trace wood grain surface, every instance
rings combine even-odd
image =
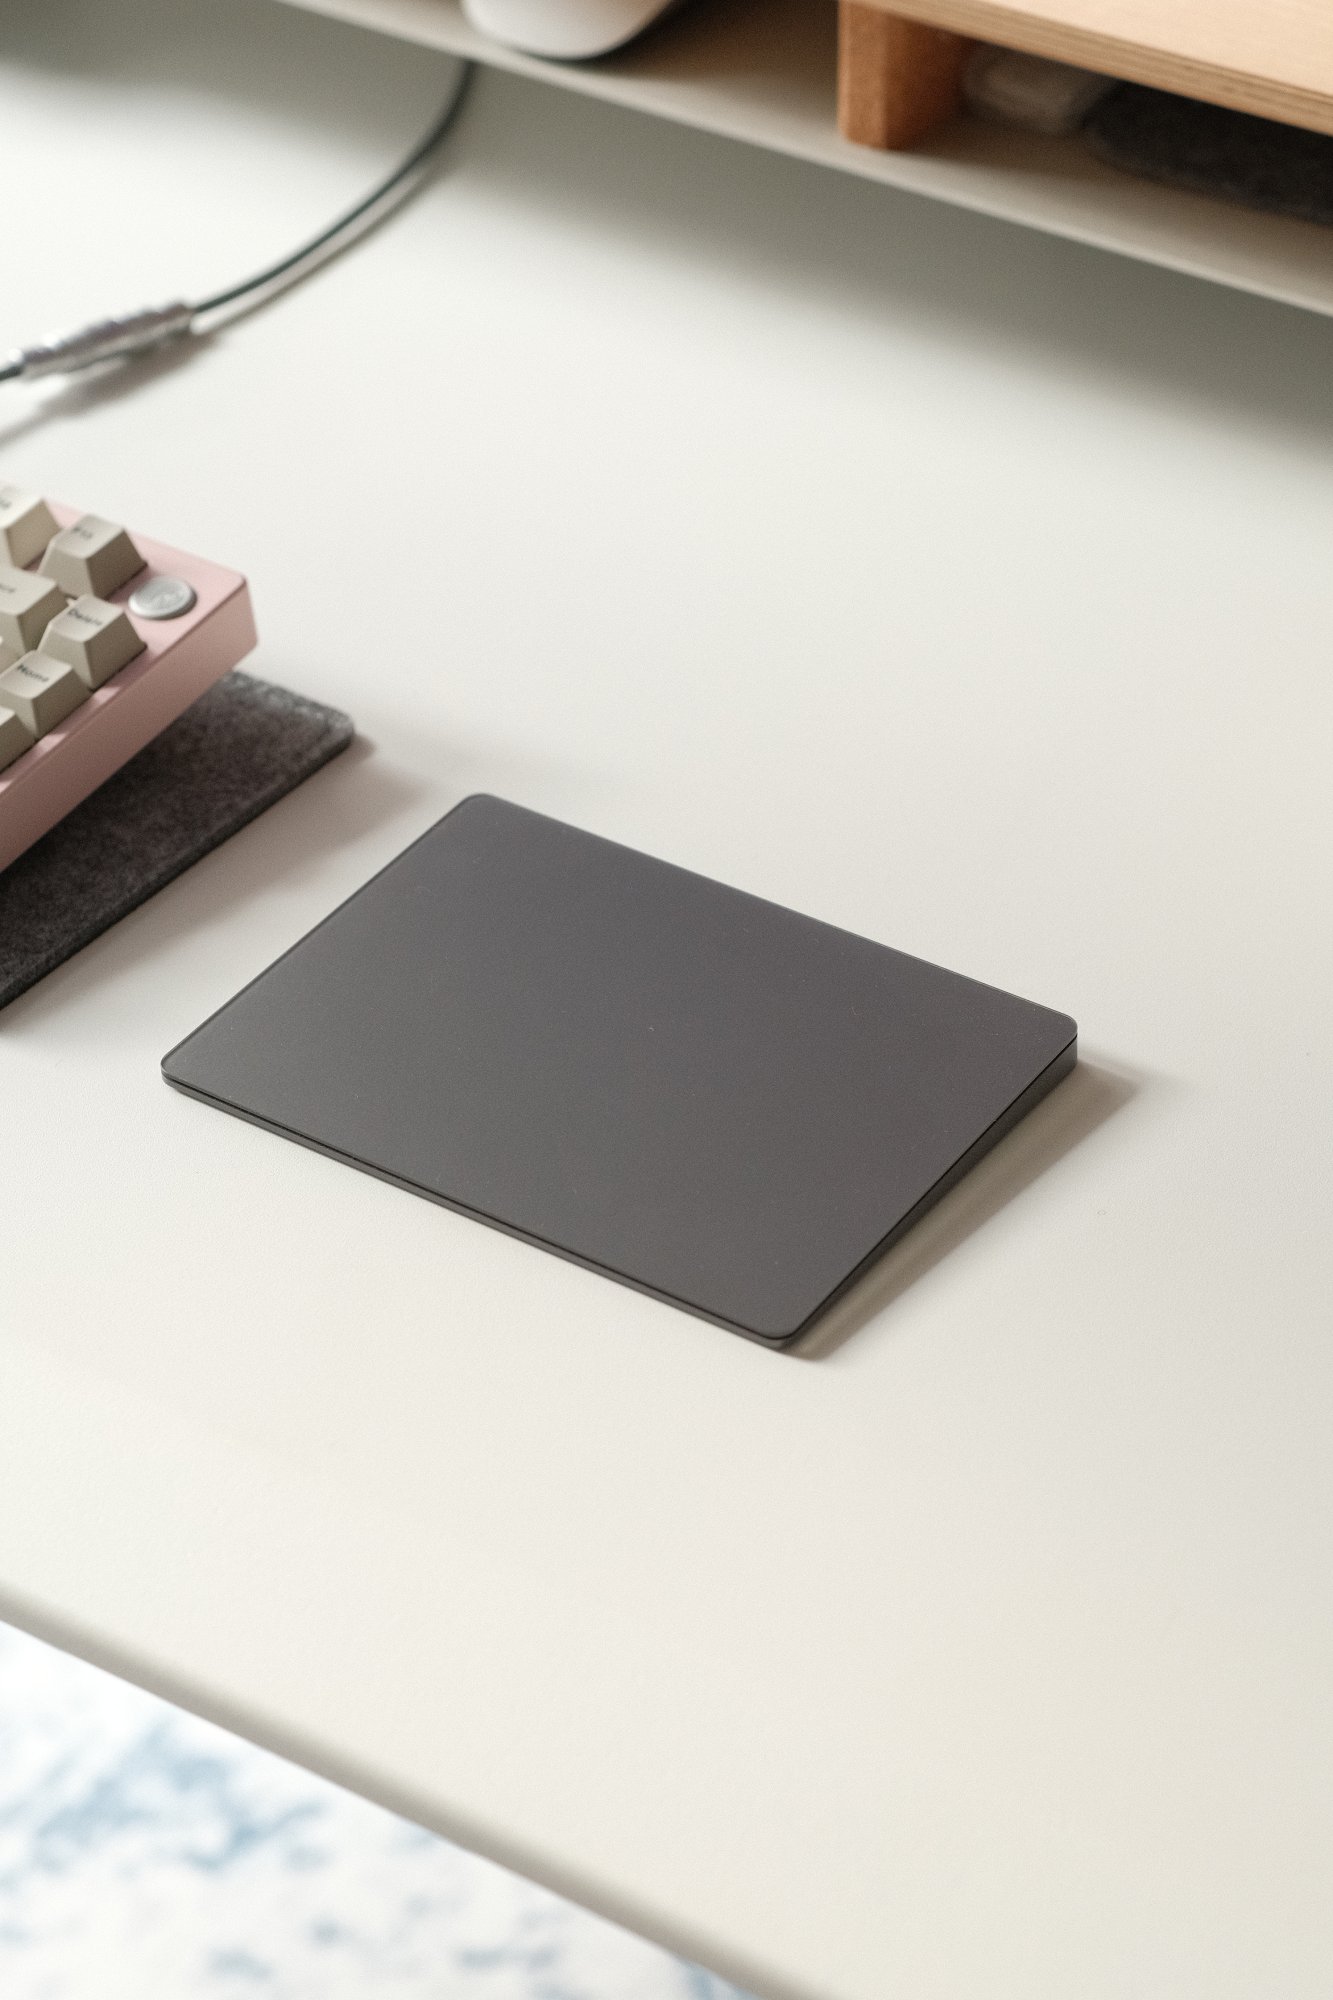
[[[1050,57],[1318,131],[1333,133],[1333,7],[1324,0],[1045,0],[1038,6],[1012,6],[987,0],[896,0],[888,12],[906,19]]]

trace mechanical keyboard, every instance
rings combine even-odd
[[[243,576],[142,536],[116,523],[0,483],[0,869],[4,869],[242,659],[257,642],[248,588]]]

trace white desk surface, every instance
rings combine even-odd
[[[1333,328],[1322,322],[514,81],[485,79],[448,173],[408,217],[291,300],[134,383],[1,395],[2,471],[246,570],[264,634],[258,670],[355,712],[366,742],[0,1016],[8,1197],[0,1301],[0,1610],[639,1926],[778,2000],[1326,2000],[1333,1954],[1333,1273],[1330,1269],[1333,661]],[[160,1054],[468,790],[487,788],[1075,1013],[1087,1062],[863,1287],[817,1358],[779,1357],[170,1093]],[[0,109],[25,200],[7,208],[6,338],[239,274],[356,191],[419,125],[445,74],[431,58],[253,0],[72,0],[0,15]]]

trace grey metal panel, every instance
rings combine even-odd
[[[1076,1027],[1068,1017],[502,801],[478,795],[461,804],[165,1059],[167,1080],[218,1105],[760,1340],[793,1340],[863,1267],[1074,1062]]]

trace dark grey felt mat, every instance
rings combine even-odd
[[[1083,129],[1094,151],[1107,162],[1152,179],[1220,196],[1260,209],[1325,224],[1333,223],[1333,138],[1139,85],[1123,85],[1100,101],[1091,112]]]
[[[354,731],[348,716],[243,673],[233,671],[0,875],[0,1006],[4,1006],[319,769],[351,741]]]

